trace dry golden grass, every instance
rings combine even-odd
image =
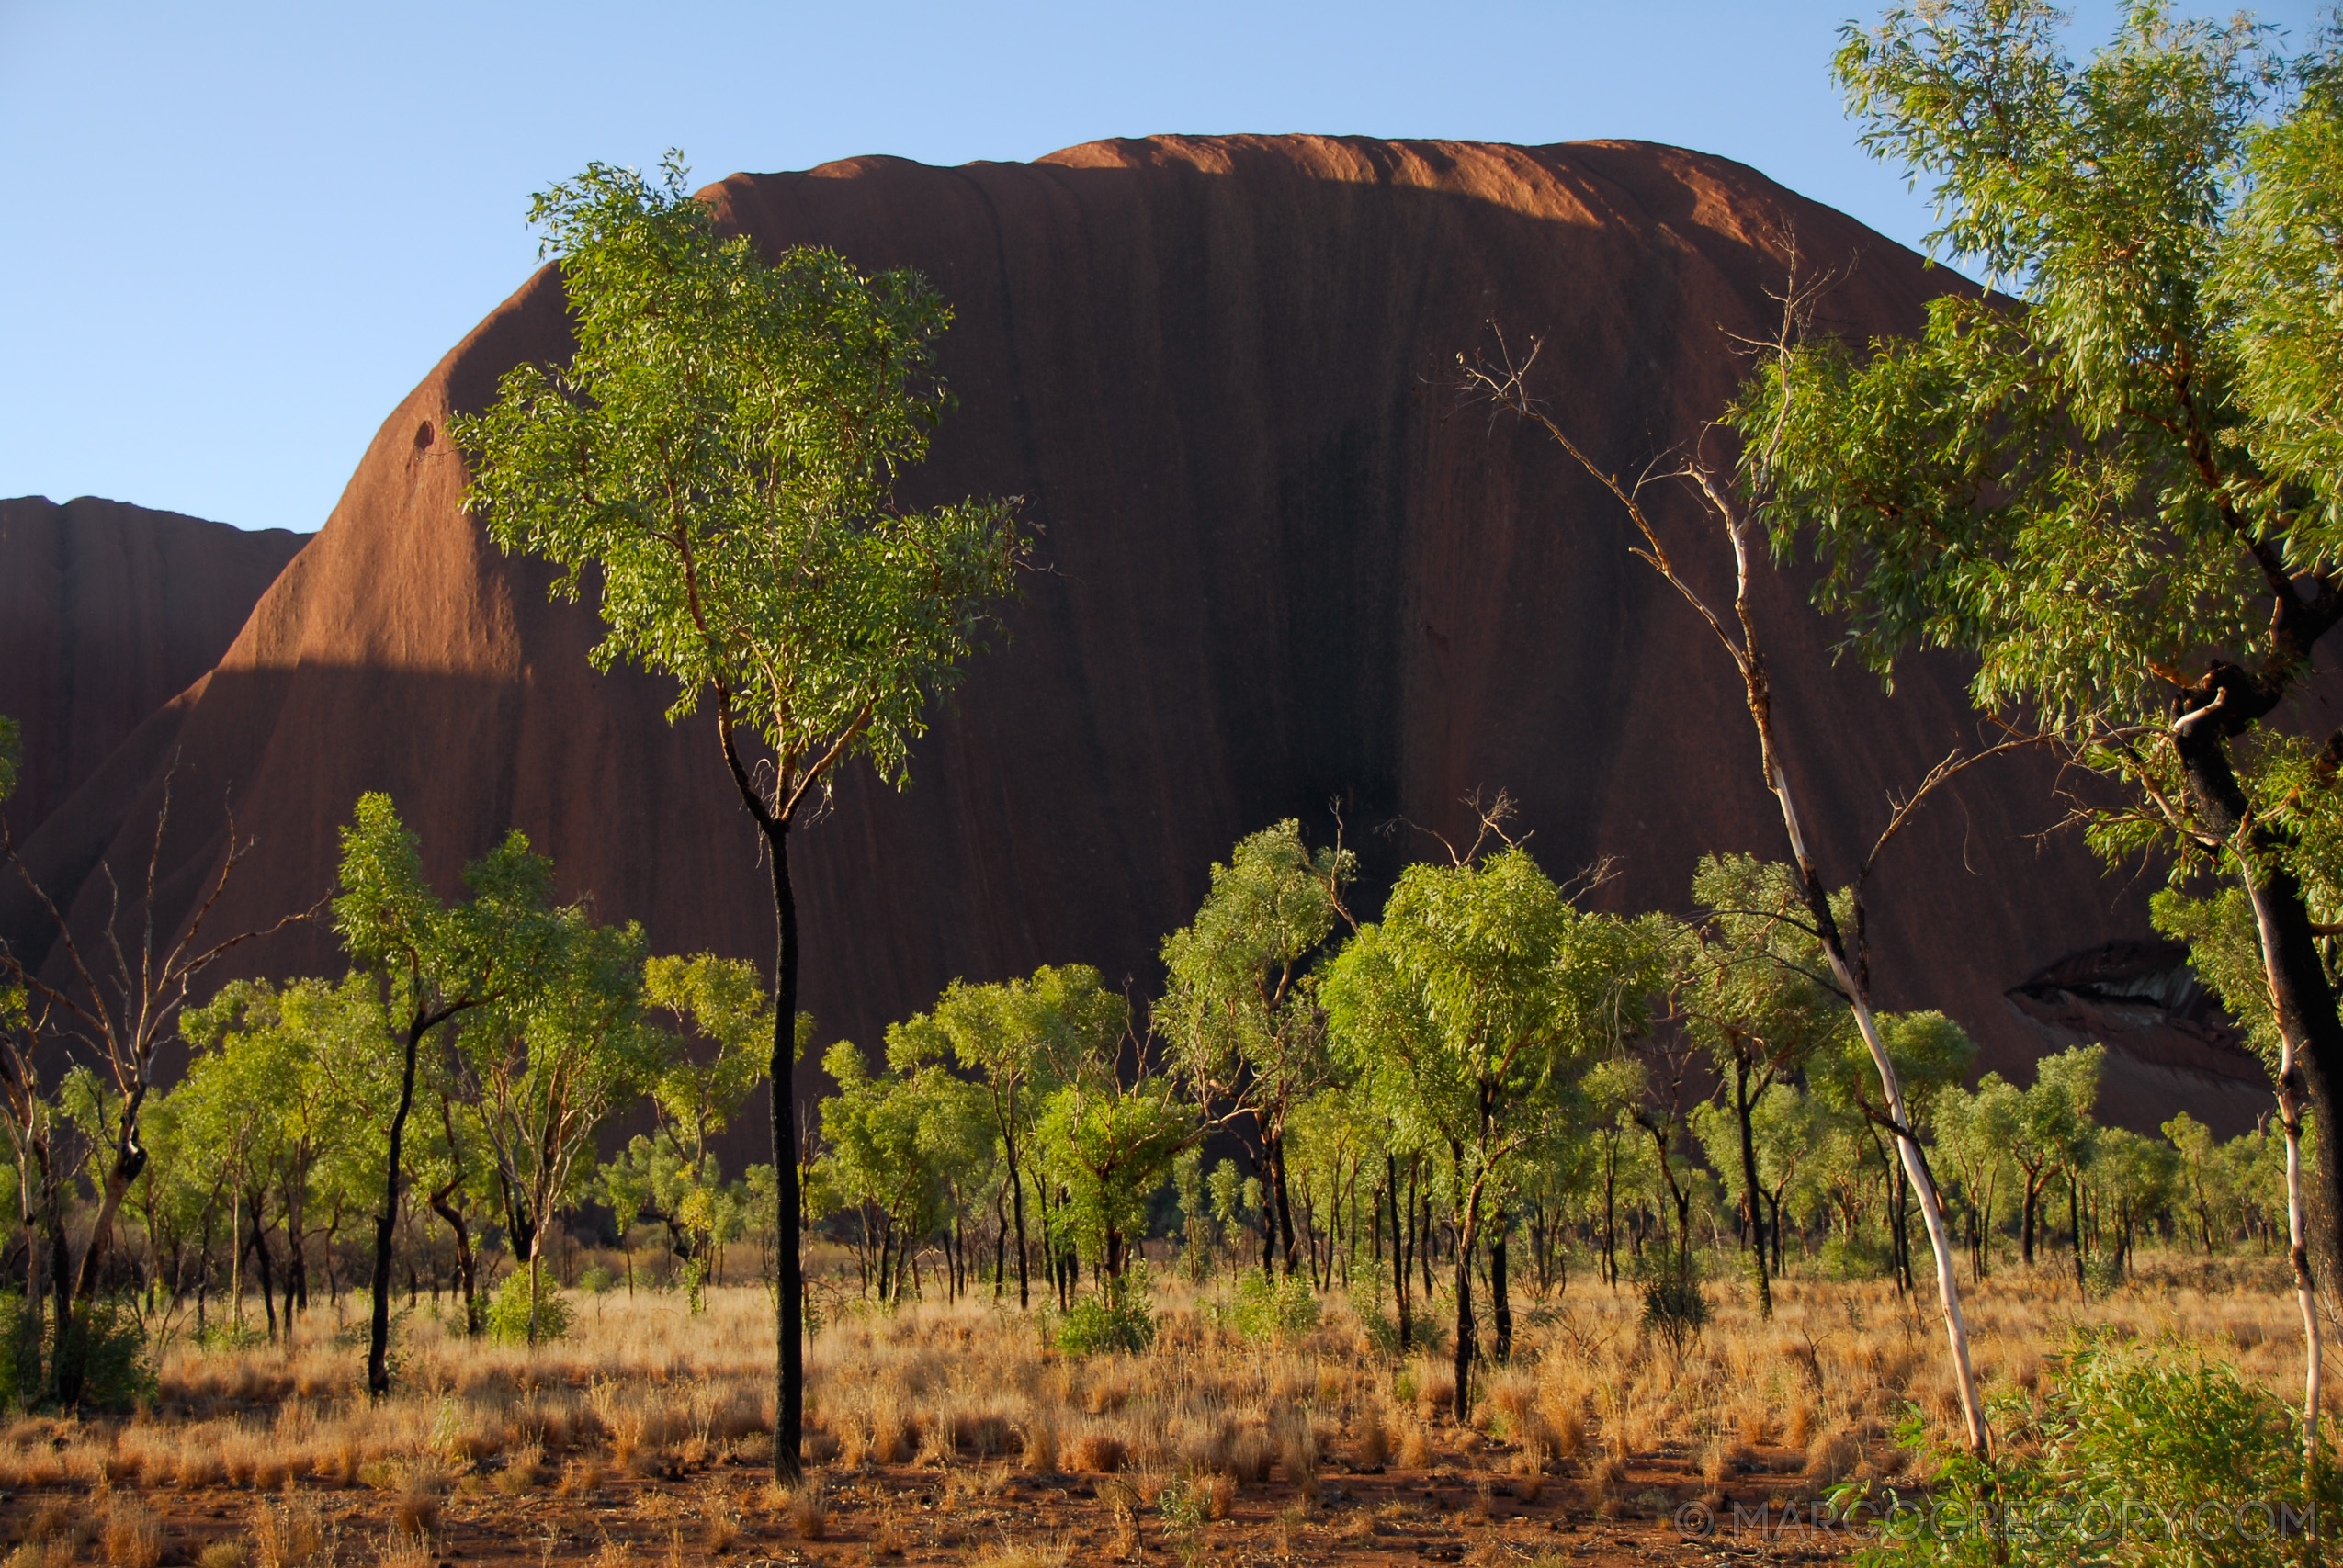
[[[294,1497],[280,1501],[265,1499],[255,1504],[248,1521],[249,1562],[253,1568],[313,1568],[335,1557],[339,1533],[313,1497]]]
[[[462,1533],[550,1510],[586,1521],[567,1559],[589,1560],[599,1530],[615,1560],[707,1562],[791,1538],[881,1560],[945,1553],[1010,1568],[1077,1551],[1156,1553],[1155,1502],[1172,1479],[1195,1486],[1218,1538],[1312,1557],[1373,1539],[1383,1514],[1355,1507],[1364,1472],[1409,1498],[1437,1484],[1439,1529],[1472,1524],[1477,1503],[1494,1532],[1515,1504],[1649,1520],[1649,1495],[1806,1494],[1849,1476],[1905,1481],[1915,1464],[1887,1436],[1914,1404],[1949,1438],[1959,1421],[1932,1303],[1904,1301],[1888,1284],[1792,1280],[1777,1284],[1773,1319],[1760,1318],[1737,1279],[1711,1285],[1711,1325],[1678,1356],[1639,1330],[1639,1297],[1579,1281],[1550,1303],[1518,1294],[1515,1359],[1477,1371],[1470,1419],[1454,1418],[1452,1365],[1443,1354],[1380,1357],[1338,1292],[1313,1332],[1294,1344],[1248,1344],[1222,1327],[1205,1292],[1164,1286],[1158,1348],[1145,1356],[1061,1357],[1034,1321],[977,1300],[832,1311],[809,1355],[804,1483],[754,1491],[771,1464],[771,1301],[758,1287],[716,1289],[696,1318],[675,1295],[605,1296],[579,1314],[575,1337],[531,1350],[465,1339],[420,1314],[409,1318],[394,1397],[369,1406],[323,1311],[281,1345],[167,1351],[153,1411],[130,1422],[20,1417],[0,1426],[0,1490],[15,1494],[0,1544],[41,1562],[202,1561],[210,1568],[289,1568],[323,1560],[424,1562]],[[2299,1327],[2277,1261],[2157,1258],[2134,1285],[2084,1298],[2062,1268],[2005,1269],[1966,1297],[1976,1358],[1988,1388],[2032,1393],[2076,1327],[2190,1342],[2290,1397],[2300,1378]],[[241,1517],[244,1533],[229,1542],[186,1521]],[[536,1562],[539,1547],[515,1540],[506,1555]]]
[[[150,1508],[133,1499],[119,1498],[108,1506],[98,1536],[108,1568],[157,1568],[164,1550],[160,1520]]]

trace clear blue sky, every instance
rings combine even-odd
[[[536,251],[522,219],[528,193],[594,159],[649,166],[668,145],[685,148],[700,180],[884,152],[937,164],[1028,159],[1090,139],[1162,132],[1323,132],[1541,142],[1594,137],[1650,138],[1733,156],[1908,243],[1929,227],[1920,200],[1858,152],[1826,71],[1839,21],[1876,15],[1876,0],[1403,5],[1198,1],[1160,6],[846,3],[470,4],[133,5],[108,0],[0,0],[0,494],[101,495],[254,526],[318,527],[382,417],[458,338],[529,273]],[[2259,11],[2302,38],[2317,16],[2317,0],[2282,0]],[[2114,5],[2079,6],[2077,51],[2106,35]]]

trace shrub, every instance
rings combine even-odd
[[[2014,1391],[1993,1402],[1998,1435],[1994,1458],[1980,1461],[1937,1439],[1916,1407],[1897,1434],[1899,1443],[1931,1456],[1936,1471],[1927,1496],[1910,1496],[1859,1480],[1832,1492],[1836,1510],[1878,1520],[1881,1543],[1861,1555],[1877,1568],[2006,1562],[2022,1568],[2084,1562],[2186,1563],[2191,1568],[2237,1568],[2291,1559],[2296,1552],[2282,1540],[2315,1519],[2323,1534],[2343,1517],[2343,1493],[2331,1457],[2323,1452],[2306,1496],[2297,1415],[2276,1396],[2194,1349],[2079,1337],[2043,1385],[2039,1411]]]
[[[83,1379],[82,1406],[124,1411],[154,1395],[157,1382],[144,1329],[133,1303],[119,1298],[100,1298],[85,1303],[74,1314],[70,1334],[82,1359]]]
[[[1644,1287],[1641,1322],[1646,1330],[1668,1345],[1672,1354],[1681,1357],[1691,1343],[1698,1338],[1709,1321],[1710,1305],[1699,1280],[1670,1272],[1647,1282]]]
[[[1158,1323],[1151,1310],[1151,1288],[1144,1264],[1134,1264],[1124,1275],[1110,1278],[1100,1295],[1077,1302],[1060,1319],[1056,1335],[1058,1347],[1068,1353],[1085,1355],[1118,1351],[1140,1355],[1153,1345]]]
[[[0,1410],[30,1404],[39,1392],[42,1375],[42,1346],[39,1314],[27,1313],[21,1292],[0,1292]]]
[[[132,1303],[110,1296],[82,1304],[74,1313],[71,1347],[83,1358],[82,1407],[99,1410],[127,1410],[155,1393],[156,1380],[144,1327]],[[59,1354],[52,1323],[39,1310],[28,1310],[21,1292],[0,1292],[0,1409],[32,1405],[50,1393]]]
[[[1824,1241],[1817,1263],[1824,1277],[1837,1281],[1858,1282],[1885,1278],[1891,1270],[1892,1259],[1885,1247],[1864,1240],[1851,1239],[1842,1235],[1832,1235]]]
[[[1228,1310],[1228,1321],[1242,1337],[1254,1342],[1287,1342],[1303,1337],[1317,1325],[1320,1307],[1306,1279],[1299,1276],[1274,1277],[1258,1268],[1246,1270],[1238,1280],[1234,1299]]]
[[[486,1322],[490,1337],[503,1342],[525,1342],[530,1339],[530,1292],[527,1270],[516,1269],[500,1283],[487,1308]],[[573,1321],[573,1309],[549,1280],[540,1280],[538,1295],[534,1338],[540,1343],[566,1338]]]
[[[1164,1540],[1183,1564],[1194,1563],[1204,1553],[1207,1523],[1212,1517],[1212,1498],[1204,1485],[1194,1478],[1175,1478],[1159,1494],[1157,1505]]]

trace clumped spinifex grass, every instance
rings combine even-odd
[[[1076,1472],[1102,1478],[1100,1495],[1154,1499],[1173,1478],[1209,1489],[1219,1515],[1251,1491],[1281,1508],[1315,1505],[1323,1478],[1369,1469],[1454,1470],[1490,1495],[1535,1499],[1551,1475],[1570,1505],[1602,1513],[1647,1481],[1664,1454],[1685,1492],[1724,1493],[1753,1476],[1809,1494],[1851,1474],[1897,1476],[1909,1463],[1887,1436],[1913,1403],[1950,1438],[1959,1418],[1932,1301],[1902,1298],[1887,1282],[1782,1281],[1771,1323],[1760,1320],[1735,1282],[1712,1283],[1712,1321],[1680,1357],[1639,1329],[1640,1298],[1581,1280],[1548,1302],[1517,1292],[1515,1359],[1476,1372],[1474,1419],[1461,1428],[1447,1416],[1445,1356],[1382,1357],[1338,1292],[1308,1334],[1290,1343],[1251,1343],[1223,1328],[1212,1289],[1164,1288],[1154,1351],[1072,1358],[1050,1348],[1047,1314],[1023,1315],[989,1297],[833,1313],[809,1356],[808,1486],[760,1491],[773,1409],[770,1297],[759,1287],[717,1288],[698,1316],[671,1293],[583,1298],[572,1337],[536,1348],[461,1338],[423,1312],[404,1319],[399,1389],[379,1407],[359,1397],[358,1356],[314,1313],[287,1345],[210,1350],[178,1344],[163,1358],[157,1406],[133,1421],[19,1416],[0,1428],[0,1489],[62,1500],[74,1492],[153,1499],[238,1489],[275,1510],[247,1530],[290,1529],[285,1496],[332,1492],[349,1540],[385,1540],[409,1555],[447,1528],[526,1498],[583,1506],[620,1499],[663,1540],[817,1540],[866,1474],[924,1475],[947,1502],[994,1504],[1019,1481]],[[2166,1257],[2146,1260],[2135,1283],[2086,1298],[2061,1269],[2005,1268],[1967,1297],[1975,1350],[1986,1386],[2031,1392],[2077,1327],[2195,1344],[2281,1393],[2298,1384],[2301,1346],[2279,1268]],[[146,1551],[145,1517],[126,1503],[113,1513],[51,1509],[61,1533],[85,1516],[111,1521],[127,1556]]]

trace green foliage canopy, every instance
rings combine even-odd
[[[1006,502],[978,501],[907,513],[893,506],[892,482],[921,457],[945,397],[933,371],[933,344],[950,318],[936,292],[908,269],[864,278],[834,252],[801,246],[768,262],[746,236],[723,237],[711,209],[687,193],[679,155],[669,154],[662,186],[600,163],[535,197],[529,218],[560,262],[577,346],[567,367],[524,365],[505,374],[489,410],[450,423],[475,466],[468,503],[503,547],[542,555],[563,569],[556,592],[576,597],[593,570],[607,633],[592,655],[598,669],[628,659],[678,679],[677,717],[712,689],[726,721],[751,722],[783,765],[776,815],[786,819],[828,762],[858,752],[900,783],[930,694],[951,684],[979,640],[984,606],[1006,591],[1024,547]]]

